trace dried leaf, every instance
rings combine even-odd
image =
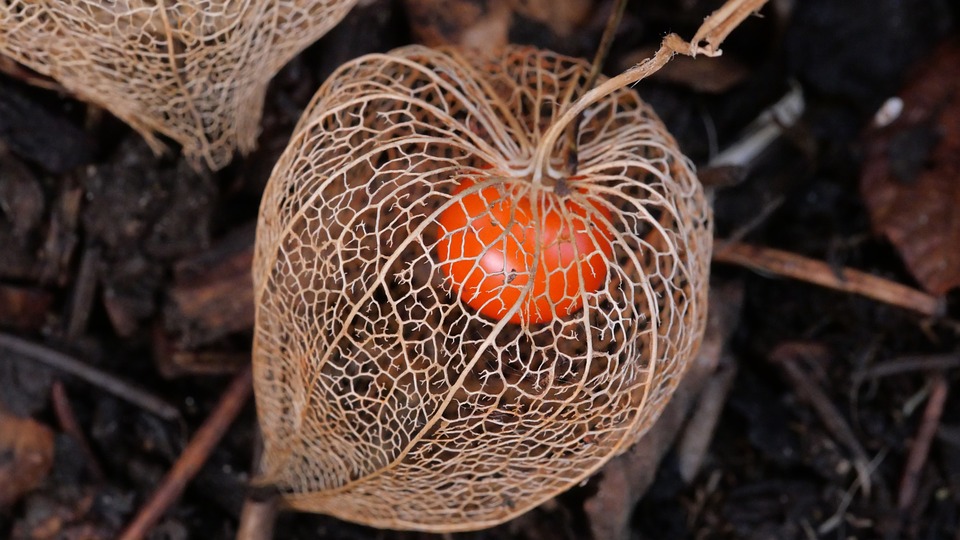
[[[405,0],[413,34],[419,42],[430,46],[455,45],[487,51],[492,51],[502,48],[511,43],[510,31],[518,25],[527,24],[542,25],[551,39],[560,40],[569,39],[574,31],[586,24],[592,7],[592,0]]]
[[[140,132],[156,152],[164,148],[155,131],[178,141],[195,167],[203,163],[215,170],[227,165],[236,148],[246,153],[255,147],[266,86],[273,75],[297,53],[324,34],[342,18],[357,0],[285,0],[265,2],[239,2],[228,0],[175,0],[168,2],[142,0],[47,2],[16,0],[0,3],[0,51],[42,74],[53,77],[80,98],[105,108]]]
[[[36,287],[19,286],[0,283],[0,326],[16,329],[23,332],[32,332],[39,331],[47,321],[48,313],[53,303],[54,297],[50,292]]]
[[[563,176],[569,156],[559,119],[579,94],[589,66],[583,61],[529,48],[509,48],[495,56],[414,46],[349,62],[328,79],[303,116],[265,191],[254,257],[254,292],[257,304],[254,352],[255,384],[264,442],[263,483],[277,487],[288,506],[387,528],[451,531],[488,527],[522,513],[581,481],[638,439],[660,415],[698,346],[704,327],[711,232],[709,208],[690,165],[655,114],[632,90],[621,88],[587,106],[579,125],[578,175]],[[581,273],[572,284],[584,308],[541,323],[512,323],[479,315],[453,288],[438,259],[438,244],[471,226],[441,234],[437,219],[448,208],[464,204],[471,191],[456,193],[458,186],[474,182],[501,190],[504,199],[553,195],[581,202],[596,227],[609,227],[613,254],[603,259],[607,276],[597,290],[585,290]],[[504,291],[533,279],[530,268],[501,286]],[[576,219],[564,204],[557,204],[561,221]],[[505,302],[507,309],[519,310],[522,300]],[[473,266],[489,278],[498,274]]]
[[[54,450],[54,434],[49,428],[29,418],[23,418],[12,415],[0,408],[0,508],[6,507],[14,503],[28,492],[36,488],[46,477],[52,467]]]
[[[925,289],[934,294],[943,294],[960,284],[960,187],[958,180],[960,173],[960,43],[955,40],[944,45],[916,72],[901,93],[904,108],[898,119],[888,126],[871,130],[865,137],[867,153],[861,179],[861,190],[876,232],[888,237],[900,252],[910,270]]]
[[[496,48],[505,46],[509,42],[508,34],[513,18],[513,12],[505,0],[490,2],[479,2],[471,0],[406,0],[406,4],[412,32],[417,41],[426,45],[433,46],[456,44],[474,48]]]

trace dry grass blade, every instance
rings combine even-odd
[[[91,474],[97,481],[101,481],[106,477],[87,438],[84,434],[77,419],[63,383],[58,380],[54,382],[51,391],[51,399],[56,417],[63,432],[72,437],[82,453]]]
[[[899,488],[897,506],[901,513],[907,512],[916,503],[917,495],[920,490],[921,477],[929,456],[933,440],[937,432],[949,393],[950,384],[946,376],[942,373],[937,373],[931,377],[931,392],[916,435],[911,445]]]
[[[23,357],[31,359],[84,380],[126,401],[142,408],[166,420],[175,420],[181,418],[177,408],[147,391],[143,388],[102,371],[74,357],[39,344],[31,342],[10,334],[0,333],[0,352],[6,350]]]
[[[0,52],[44,75],[50,76],[79,98],[105,108],[140,132],[157,152],[164,148],[156,133],[161,133],[180,143],[193,164],[218,169],[226,165],[237,148],[244,153],[255,146],[266,87],[271,77],[292,57],[337,24],[357,0],[285,0],[265,2],[222,0],[174,0],[159,2],[144,0],[49,2],[14,0],[0,3]]]

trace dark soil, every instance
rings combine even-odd
[[[180,413],[173,421],[135,406],[89,383],[0,348],[0,399],[6,409],[49,425],[57,431],[52,472],[38,489],[0,512],[0,538],[93,538],[114,536],[129,521],[211,409],[234,371],[248,359],[252,308],[242,299],[227,305],[212,289],[243,290],[259,195],[303,107],[326,76],[344,60],[411,42],[403,3],[380,0],[353,12],[337,29],[297,58],[275,79],[268,97],[259,150],[214,175],[193,172],[175,150],[157,158],[134,132],[110,116],[66,97],[30,86],[12,75],[0,75],[0,333],[59,350],[157,395]],[[901,505],[901,484],[908,453],[920,426],[931,381],[942,374],[953,384],[959,372],[914,370],[882,378],[862,378],[869,366],[900,357],[960,356],[959,295],[950,293],[946,317],[936,321],[860,297],[718,264],[713,280],[744,283],[744,306],[730,348],[738,373],[702,471],[690,486],[681,481],[674,456],[667,457],[650,492],[636,509],[633,524],[637,538],[960,538],[960,399],[950,394],[913,500]],[[803,89],[808,107],[800,123],[773,145],[736,186],[718,189],[715,204],[717,237],[729,237],[775,201],[776,209],[744,237],[751,243],[779,248],[918,286],[893,247],[874,233],[858,187],[863,152],[860,135],[875,113],[940,42],[955,38],[960,9],[948,0],[801,0],[785,19],[768,7],[731,37],[723,50],[747,75],[720,93],[701,93],[682,81],[645,80],[636,89],[653,104],[693,160],[705,164],[714,144],[725,147],[764,109],[795,84]],[[231,538],[235,534],[255,447],[255,414],[251,403],[154,534],[153,538]],[[655,45],[668,30],[689,37],[717,1],[658,0],[632,3],[607,68],[612,72],[636,50]],[[596,486],[591,481],[510,524],[456,538],[569,539],[587,536],[583,501]],[[803,368],[841,415],[875,468],[869,494],[857,486],[852,455],[777,362],[785,347],[806,351]],[[426,534],[376,531],[322,516],[283,514],[277,523],[276,538],[431,538]],[[602,23],[573,41],[559,43],[540,25],[518,23],[510,38],[590,57]],[[98,478],[78,441],[62,432],[50,398],[53,382],[60,380],[104,477]]]

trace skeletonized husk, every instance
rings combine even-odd
[[[55,80],[82,99],[105,108],[140,132],[157,152],[164,147],[154,133],[159,132],[182,144],[189,159],[197,168],[202,162],[214,170],[226,166],[237,148],[246,153],[255,147],[267,83],[284,64],[340,21],[357,0],[120,0],[107,2],[100,0],[52,1],[13,0],[0,3],[0,52]]]
[[[579,172],[568,180],[585,208],[607,207],[612,219],[593,209],[594,222],[614,233],[605,286],[596,291],[579,291],[585,308],[545,324],[513,324],[476,315],[452,289],[436,260],[437,215],[466,194],[450,196],[462,180],[525,186],[530,196],[553,185],[566,159],[563,137],[550,153],[549,176],[533,184],[533,154],[550,122],[577,96],[590,67],[582,61],[530,48],[509,48],[498,57],[414,46],[358,59],[340,68],[317,93],[274,171],[262,201],[254,266],[257,319],[254,348],[255,389],[265,446],[261,483],[276,486],[289,506],[384,528],[453,531],[486,528],[518,515],[578,483],[639,438],[658,417],[698,346],[704,326],[711,233],[709,208],[691,166],[650,108],[631,89],[620,90],[584,111],[579,131]]]

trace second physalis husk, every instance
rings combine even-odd
[[[270,79],[293,57],[336,25],[358,0],[71,0],[6,0],[0,3],[0,53],[55,79],[76,96],[106,109],[141,133],[156,152],[163,148],[157,132],[182,144],[187,157],[196,168],[204,165],[215,170],[226,166],[237,149],[245,153],[255,148],[265,95]]]

